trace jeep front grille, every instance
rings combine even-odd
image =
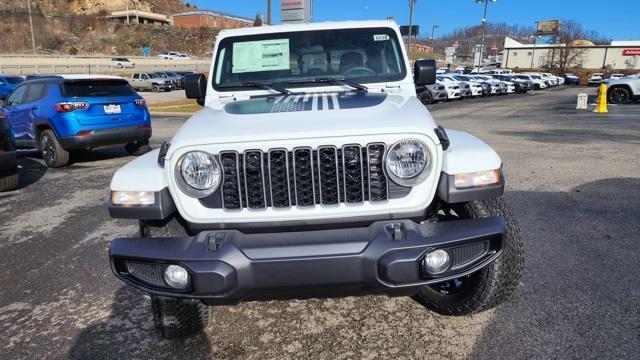
[[[259,209],[268,207],[285,208],[293,206],[306,207],[318,205],[337,205],[341,203],[355,204],[366,201],[377,202],[406,196],[411,189],[389,181],[384,171],[384,156],[386,148],[384,144],[374,143],[366,146],[354,145],[347,145],[341,148],[333,146],[321,146],[316,149],[305,147],[299,147],[292,150],[280,149],[272,149],[265,153],[259,150],[248,150],[241,154],[233,151],[222,151],[219,156],[224,178],[219,192],[222,208],[229,209]],[[208,207],[221,207],[214,202],[203,199],[202,203]]]

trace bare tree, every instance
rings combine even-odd
[[[586,38],[586,33],[581,24],[573,20],[561,21],[559,37],[559,42],[561,45],[549,52],[549,56],[548,63],[551,68],[557,67],[562,74],[569,68],[581,66],[586,52],[585,44],[583,40]]]

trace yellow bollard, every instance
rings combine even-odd
[[[596,107],[594,111],[594,112],[599,113],[606,113],[608,112],[607,103],[607,85],[605,84],[601,84],[599,89],[597,103]]]

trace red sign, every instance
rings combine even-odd
[[[640,56],[640,49],[626,49],[623,51],[623,55],[626,56]]]

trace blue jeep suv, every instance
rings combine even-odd
[[[149,150],[149,139],[152,134],[150,116],[145,101],[123,78],[111,76],[89,75],[61,75],[35,78],[21,83],[6,99],[2,112],[14,131],[17,147],[34,147],[39,149],[45,162],[48,167],[61,167],[68,164],[70,151],[117,145],[124,145],[130,155],[141,155]]]

